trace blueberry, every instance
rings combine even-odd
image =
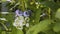
[[[19,10],[17,10],[15,11],[16,15],[19,15]]]
[[[23,15],[23,12],[20,10],[18,9],[15,11],[16,15],[21,16]]]
[[[24,17],[28,17],[29,15],[28,11],[24,11],[23,15],[24,13]]]

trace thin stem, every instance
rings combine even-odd
[[[50,16],[51,10],[52,9],[48,8],[49,18],[50,20],[51,18],[51,14]]]
[[[22,9],[24,12],[25,8],[25,5],[24,0],[22,2]]]
[[[1,23],[6,30],[7,32],[8,28],[2,23]]]

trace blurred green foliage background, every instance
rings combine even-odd
[[[0,34],[60,34],[60,0],[13,0],[9,1],[5,0],[0,0],[0,30]],[[29,28],[24,27],[24,29],[22,30],[20,30],[14,27],[13,24],[15,17],[15,11],[17,8],[22,10],[23,11],[28,10],[32,10],[32,15],[28,18],[30,18],[29,24],[30,24]],[[3,20],[1,20],[1,18],[6,18],[7,21]],[[6,14],[2,14],[2,12],[9,12]],[[40,16],[44,13],[46,14],[42,16],[42,17]],[[8,23],[8,25],[5,24]]]

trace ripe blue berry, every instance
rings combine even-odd
[[[28,17],[29,15],[28,11],[24,11],[23,15],[24,13],[24,17]]]

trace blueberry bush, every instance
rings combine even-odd
[[[0,0],[0,34],[60,34],[60,0]]]

